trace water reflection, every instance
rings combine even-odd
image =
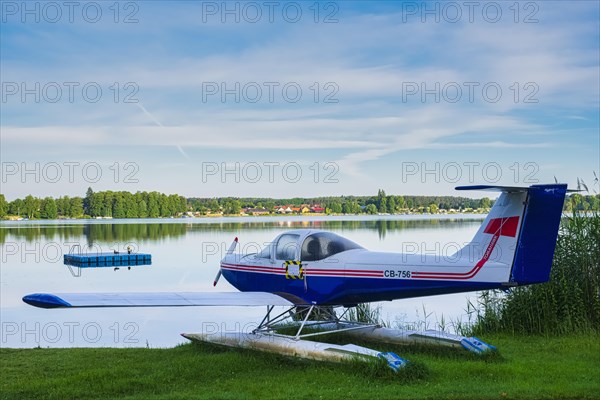
[[[188,233],[230,232],[235,233],[243,230],[276,231],[306,228],[330,230],[334,230],[339,232],[360,230],[377,231],[379,239],[384,239],[388,231],[399,231],[407,229],[461,229],[472,224],[480,219],[472,218],[446,218],[444,219],[418,219],[408,220],[402,219],[372,220],[298,220],[276,221],[244,221],[211,223],[163,222],[148,223],[132,221],[126,224],[122,223],[61,224],[29,224],[20,226],[10,225],[0,225],[0,244],[17,240],[32,242],[42,240],[67,242],[80,240],[84,238],[90,248],[97,242],[128,242],[145,240],[154,242],[169,238],[178,238],[184,236]]]
[[[168,238],[177,238],[185,235],[189,227],[183,224],[142,223],[134,224],[105,224],[73,225],[47,225],[15,227],[0,227],[0,244],[13,240],[23,240],[27,242],[33,242],[42,239],[46,241],[60,241],[64,242],[79,241],[83,237],[90,248],[96,242],[124,242],[145,240],[156,241]]]

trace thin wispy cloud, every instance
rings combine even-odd
[[[140,102],[137,102],[136,105],[137,106],[157,125],[162,128],[164,128],[164,126],[156,119],[154,115],[149,112]],[[176,146],[179,151],[184,157],[189,158],[189,157],[184,151],[181,146],[177,145]]]

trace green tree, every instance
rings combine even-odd
[[[330,208],[332,213],[338,213],[336,214],[342,213],[342,206],[341,202],[336,200],[336,201],[331,202],[329,208]]]
[[[342,212],[345,214],[356,214],[360,213],[361,210],[359,205],[356,201],[352,200],[348,200],[343,203],[342,208]]]
[[[103,192],[99,192],[97,193],[93,193],[89,200],[89,204],[87,214],[93,217],[102,216],[104,208],[105,196]]]
[[[137,218],[138,216],[138,206],[135,201],[135,197],[129,192],[122,192],[124,204],[125,212],[125,217],[128,218]]]
[[[24,208],[23,212],[26,217],[30,219],[31,219],[35,218],[39,216],[40,200],[36,198],[35,199],[32,195],[28,195],[25,199],[23,204]]]
[[[148,194],[148,216],[151,218],[158,218],[160,215],[160,208],[158,198],[158,193],[156,192],[152,192]]]
[[[239,200],[237,199],[227,199],[224,204],[224,213],[227,214],[239,214],[241,209],[241,204]]]
[[[387,207],[388,213],[393,214],[396,212],[396,201],[394,196],[389,196],[388,198],[388,202]]]
[[[600,209],[600,194],[599,194],[595,196],[591,196],[590,201],[590,209],[592,210],[599,211]]]
[[[572,210],[576,210],[580,211],[583,210],[582,201],[582,197],[580,194],[576,193],[572,195],[570,199],[572,204]]]
[[[179,206],[177,211],[180,213],[184,213],[188,211],[188,203],[186,198],[182,196],[178,196],[179,200]]]
[[[83,198],[79,197],[75,197],[70,199],[70,217],[76,218],[80,218],[84,216]]]
[[[485,197],[481,199],[479,203],[479,208],[483,208],[486,209],[491,207],[491,201],[489,198]]]
[[[172,213],[169,198],[164,194],[160,193],[158,196],[159,202],[158,200],[160,211],[160,216],[163,217],[168,217],[173,214]]]
[[[437,214],[439,212],[439,208],[437,204],[433,203],[429,205],[429,209],[430,213],[435,214]]]
[[[268,201],[263,202],[263,207],[267,209],[272,213],[275,206],[275,202],[271,200],[266,200]]]
[[[69,216],[70,204],[69,197],[67,196],[62,196],[55,200],[55,201],[57,208],[57,215],[65,217]]]
[[[387,211],[387,202],[385,190],[379,189],[377,199],[378,197],[377,204],[377,205],[379,212],[384,213],[388,212]]]
[[[56,202],[53,198],[49,197],[45,197],[41,202],[41,207],[40,217],[44,219],[56,219],[58,214]]]
[[[145,218],[148,216],[147,205],[145,201],[143,200],[141,200],[138,204],[138,214],[139,218]]]
[[[386,197],[382,197],[379,201],[379,212],[384,213],[388,212],[387,211],[387,199]]]
[[[375,204],[368,204],[366,207],[365,211],[369,214],[374,215],[372,214],[377,214],[377,206],[376,208]]]
[[[207,207],[211,213],[218,213],[220,210],[220,206],[218,201],[216,200],[218,199],[210,199],[207,204]]]
[[[116,192],[115,195],[113,206],[112,213],[113,218],[125,218],[126,216],[125,202],[123,196],[121,192]]]
[[[6,200],[4,195],[2,194],[0,194],[0,219],[4,218],[7,215],[8,211],[8,203]]]
[[[88,187],[85,198],[84,197],[83,203],[84,213],[87,215],[93,216],[93,215],[90,209],[92,205],[93,202],[94,192],[91,187]]]
[[[24,201],[21,199],[16,199],[9,203],[9,214],[11,215],[22,216],[20,215],[24,213]]]
[[[103,196],[100,216],[107,217],[112,217],[112,213],[115,195],[115,193],[111,191],[105,191],[104,193],[103,191]]]
[[[404,200],[403,196],[397,196],[396,201],[397,208],[404,209],[402,208],[406,208],[405,200]]]
[[[168,195],[168,202],[170,211],[169,216],[175,216],[186,211],[187,207],[187,202],[185,198],[176,194]]]
[[[563,210],[566,212],[572,212],[572,201],[571,203],[570,199],[567,199],[564,204]]]

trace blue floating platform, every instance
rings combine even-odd
[[[97,253],[93,254],[64,254],[64,264],[83,268],[88,267],[99,267],[128,266],[151,265],[151,255],[143,253]]]

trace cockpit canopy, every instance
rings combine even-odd
[[[292,231],[281,235],[277,239],[275,243],[266,247],[256,256],[262,258],[269,258],[272,251],[275,260],[296,260],[299,255],[301,261],[319,261],[345,251],[355,249],[364,249],[361,246],[343,237],[331,232],[320,232],[320,231],[303,234]]]
[[[301,252],[300,261],[318,261],[342,252],[354,249],[362,249],[363,247],[343,237],[331,232],[318,232],[308,236],[304,241],[301,248]]]

